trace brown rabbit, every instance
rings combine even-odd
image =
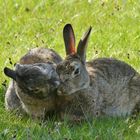
[[[12,70],[8,68],[5,68],[4,71],[7,76],[13,79],[10,84],[7,90],[5,97],[5,104],[7,109],[11,111],[13,110],[17,110],[21,112],[26,112],[34,117],[44,117],[44,113],[50,111],[54,107],[55,101],[54,103],[54,98],[56,91],[57,85],[58,87],[59,81],[58,76],[55,69],[56,68],[56,64],[60,62],[62,60],[60,56],[57,53],[50,49],[42,48],[35,48],[31,50],[28,53],[20,59],[19,64],[16,65],[15,70]]]
[[[65,96],[71,98],[71,103],[67,104],[63,109],[65,113],[65,109],[72,115],[78,118],[82,118],[86,116],[88,117],[104,115],[113,116],[124,116],[132,114],[137,107],[139,108],[140,102],[140,75],[129,65],[122,61],[110,58],[100,58],[86,62],[86,50],[89,36],[91,31],[91,26],[87,31],[81,39],[79,43],[77,49],[76,53],[75,46],[75,38],[73,29],[71,25],[67,24],[64,28],[63,33],[65,45],[66,53],[67,56],[64,61],[60,62],[57,66],[56,70],[59,76],[61,83],[58,89],[58,96]]]

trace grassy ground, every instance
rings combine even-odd
[[[52,140],[56,139],[73,140],[81,139],[86,140],[86,139],[105,140],[136,140],[140,139],[140,120],[138,119],[134,121],[128,121],[128,118],[105,118],[95,119],[91,122],[87,122],[77,125],[71,124],[67,122],[57,122],[52,120],[44,122],[34,121],[28,118],[18,117],[5,111],[4,106],[4,100],[5,84],[8,85],[8,78],[3,75],[3,68],[6,66],[13,67],[14,63],[16,63],[22,55],[26,53],[31,48],[41,46],[55,49],[61,56],[65,57],[63,40],[62,35],[62,29],[66,23],[70,23],[74,26],[77,42],[77,43],[84,31],[91,25],[93,29],[90,40],[87,55],[88,59],[100,57],[114,57],[125,61],[134,67],[140,73],[140,1],[126,0],[104,0],[104,2],[96,0],[69,0],[71,1],[63,0],[59,1],[55,0],[34,0],[30,1],[26,0],[0,0],[0,53],[1,51],[0,60],[0,102],[0,139],[5,140],[13,139],[22,140],[44,140],[48,139]]]

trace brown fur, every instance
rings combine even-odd
[[[75,112],[74,114],[80,110],[81,110],[81,114],[85,112],[88,116],[97,116],[101,115],[116,116],[124,116],[132,114],[137,105],[140,101],[140,76],[132,67],[125,63],[121,61],[113,59],[103,58],[101,59],[97,59],[86,63],[86,69],[88,73],[89,77],[89,84],[86,88],[80,87],[77,81],[79,79],[78,75],[76,78],[72,79],[71,76],[72,71],[68,68],[70,64],[64,63],[68,60],[67,59],[63,62],[58,65],[58,67],[57,71],[61,79],[64,83],[62,82],[59,88],[60,96],[75,96],[75,99],[74,97],[71,105],[68,105],[72,107],[71,111]],[[74,87],[71,83],[73,79],[75,82]],[[70,59],[72,60],[68,63],[72,64],[75,60]],[[76,108],[77,104],[82,104]],[[68,73],[67,78],[66,80],[66,73]],[[78,90],[74,90],[77,85],[76,89]],[[85,67],[84,64],[83,67]]]
[[[23,77],[22,79],[18,78],[19,80],[15,82],[13,79],[12,81],[8,88],[6,92],[5,99],[5,103],[6,109],[11,111],[15,110],[19,110],[21,113],[25,111],[28,115],[29,114],[34,117],[40,117],[42,118],[46,112],[54,109],[55,103],[55,99],[56,87],[53,86],[53,84],[51,88],[51,83],[45,83],[47,82],[45,78],[47,78],[51,77],[55,80],[58,80],[57,75],[55,71],[56,64],[60,62],[62,60],[60,56],[57,53],[50,49],[42,48],[35,48],[31,50],[25,55],[20,59],[19,63],[24,65],[19,66],[24,68],[17,68],[16,66],[16,73],[18,73]],[[36,67],[40,68],[41,70],[36,73],[35,77],[30,76],[35,72],[36,72]],[[43,91],[37,95],[35,90],[40,87],[40,91]],[[41,85],[42,82],[36,81],[34,80],[38,80],[40,79],[45,82]],[[32,80],[33,78],[33,83],[29,81],[29,76]],[[43,71],[48,69],[48,72],[44,73],[43,75]],[[52,75],[49,75],[49,71],[53,71]],[[29,87],[34,84],[37,87],[32,86],[32,89]],[[33,91],[30,92],[29,89]],[[47,68],[42,68],[42,67],[46,67]],[[29,72],[27,74],[26,70],[27,71]],[[26,75],[28,75],[27,77],[26,79]],[[51,92],[49,95],[49,91]],[[25,83],[29,82],[28,83],[28,84]]]
[[[71,102],[71,103],[64,107],[65,111],[67,107],[70,113],[78,117],[77,112],[80,112],[81,117],[89,117],[106,115],[109,116],[122,116],[131,115],[135,109],[139,109],[140,97],[140,75],[129,65],[122,61],[110,58],[100,58],[86,62],[86,50],[88,39],[90,34],[91,28],[88,30],[80,41],[76,53],[72,54],[67,51],[67,56],[64,61],[58,64],[56,70],[60,78],[61,83],[58,89],[58,95],[61,96],[74,97]],[[65,47],[68,48],[68,41],[73,40],[69,38],[71,38],[75,38],[73,30],[71,25],[66,25],[65,29],[67,33],[71,32],[71,36],[64,36]],[[71,49],[66,49],[69,50]]]

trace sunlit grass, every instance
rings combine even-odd
[[[140,123],[139,119],[135,121],[127,122],[127,118],[104,118],[94,119],[91,123],[87,122],[77,125],[71,124],[67,122],[56,122],[52,120],[41,123],[28,118],[18,117],[5,111],[4,106],[4,96],[5,88],[1,83],[5,84],[4,80],[9,80],[3,73],[3,68],[6,66],[13,67],[20,57],[26,53],[30,48],[39,47],[45,47],[52,48],[58,52],[63,57],[65,57],[64,46],[62,35],[63,26],[67,23],[71,23],[75,31],[76,39],[76,43],[78,43],[79,39],[89,26],[93,27],[92,33],[89,41],[89,45],[87,51],[87,58],[88,60],[99,57],[114,57],[130,64],[140,73],[140,1],[125,0],[115,1],[104,0],[100,1],[94,0],[73,0],[69,1],[65,0],[60,1],[54,0],[35,0],[31,1],[25,0],[10,0],[4,1],[0,0],[0,53],[1,51],[0,60],[0,81],[1,85],[0,92],[0,139],[6,139],[8,140],[14,138],[23,140],[32,139],[38,140],[39,139],[43,140],[48,139],[63,139],[68,140],[87,139],[120,140],[127,139],[125,140],[139,139],[140,135]]]

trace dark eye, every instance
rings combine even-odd
[[[74,70],[74,75],[76,75],[80,74],[80,72],[79,68],[76,68],[75,72]]]

